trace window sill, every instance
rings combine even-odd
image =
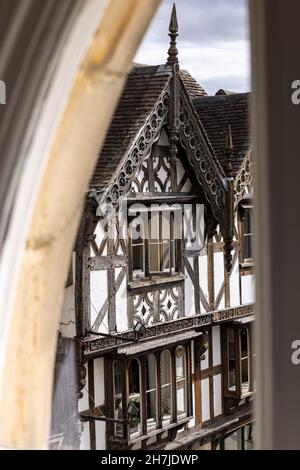
[[[170,283],[177,282],[184,280],[187,277],[183,274],[175,274],[173,275],[161,277],[155,277],[146,280],[142,279],[135,280],[128,283],[128,287],[131,289],[141,288],[144,287],[153,286]]]
[[[240,265],[241,268],[250,268],[254,267],[254,262],[252,261],[249,261],[245,262],[241,262]]]
[[[144,440],[150,439],[151,437],[155,437],[156,435],[161,434],[171,429],[173,429],[177,427],[179,428],[186,424],[190,421],[191,417],[186,417],[181,419],[180,420],[179,418],[177,423],[171,423],[168,425],[162,428],[156,429],[152,431],[151,431],[145,435],[141,435],[137,437],[132,436],[132,437],[127,444],[132,445]]]

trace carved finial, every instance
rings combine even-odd
[[[226,137],[225,148],[226,159],[225,166],[226,175],[229,177],[232,177],[232,160],[234,148],[233,145],[233,141],[232,136],[231,127],[229,124],[228,128],[228,132]]]
[[[178,26],[176,9],[175,2],[173,5],[169,26],[170,46],[168,52],[167,66],[168,65],[173,65],[177,63],[178,63],[178,57],[177,59],[178,51],[178,50],[176,46],[176,39],[178,35]]]

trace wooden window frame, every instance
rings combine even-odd
[[[224,397],[236,399],[240,400],[247,397],[252,396],[255,392],[254,369],[254,358],[255,356],[253,338],[253,329],[252,324],[248,323],[243,325],[236,325],[232,324],[224,325],[222,329],[222,346],[224,362],[223,365],[223,393]],[[235,390],[229,390],[228,373],[229,369],[228,364],[227,339],[227,332],[230,327],[234,329],[236,366],[235,377],[236,385]],[[242,382],[242,370],[241,347],[241,332],[243,328],[247,328],[248,332],[248,355],[249,387],[247,391],[243,391]]]
[[[254,266],[253,249],[253,204],[247,201],[242,200],[239,206],[238,215],[239,239],[240,247],[239,252],[239,256],[240,266],[243,268],[251,268]],[[252,257],[250,258],[245,258],[245,254],[244,243],[245,236],[249,236],[251,245]],[[245,216],[247,212],[250,216],[251,232],[250,234],[245,234]]]
[[[129,265],[129,275],[130,281],[139,282],[137,281],[158,280],[164,278],[175,277],[181,274],[183,270],[182,253],[182,239],[174,239],[174,209],[170,208],[170,236],[169,245],[170,255],[169,269],[164,271],[150,271],[150,244],[149,237],[143,240],[144,253],[143,254],[145,271],[140,274],[135,275],[133,267],[133,248],[134,246],[129,228],[128,233]],[[150,207],[147,212],[148,216],[148,232],[150,231],[151,209]],[[154,214],[158,213],[160,218],[161,218],[162,211],[158,211]],[[128,228],[130,224],[129,219],[131,217],[128,213]],[[174,267],[173,269],[171,259],[174,258]],[[162,226],[160,223],[159,230],[161,231]],[[181,212],[182,223],[183,225],[183,216]],[[175,253],[173,253],[173,246],[175,249]],[[161,242],[158,246],[162,246]]]

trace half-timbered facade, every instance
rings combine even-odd
[[[81,449],[121,449],[160,448],[164,449],[247,448],[252,446],[252,425],[251,404],[255,391],[253,333],[254,281],[252,243],[252,160],[248,129],[248,95],[219,91],[216,96],[207,96],[202,87],[185,71],[180,70],[176,47],[177,25],[176,12],[173,8],[170,26],[170,46],[166,65],[154,66],[134,65],[130,72],[90,184],[66,290],[60,328],[61,337],[76,337],[79,384],[78,409],[82,426]]]

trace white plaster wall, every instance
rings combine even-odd
[[[106,313],[102,322],[100,325],[99,329],[98,327],[98,332],[107,333],[109,332],[108,323],[108,313]]]
[[[178,159],[176,159],[177,173],[177,183],[178,185],[181,181],[185,173],[185,170],[180,160]],[[181,188],[181,192],[188,192],[191,190],[192,186],[192,185],[189,178],[188,177],[182,189]]]
[[[185,314],[186,316],[195,315],[195,304],[194,291],[194,287],[190,277],[186,269],[185,268],[185,272],[186,278],[184,283],[185,293]],[[192,263],[192,258],[189,258],[190,263]]]
[[[104,237],[105,233],[102,226],[100,222],[98,222],[94,233],[96,236],[95,241],[98,247],[99,248],[102,241]],[[103,256],[107,255],[107,246],[106,244],[104,250],[102,253]]]
[[[221,347],[220,330],[220,326],[218,325],[213,327],[212,328],[212,336],[213,356],[213,366],[216,366],[221,364]]]
[[[239,275],[239,262],[238,257],[233,267],[232,272],[230,278],[230,306],[232,307],[240,305],[240,296]],[[235,252],[233,250],[233,257]]]
[[[89,421],[88,423],[87,421],[82,423],[82,432],[81,437],[80,450],[90,450],[90,438]]]
[[[202,412],[202,422],[206,421],[210,419],[210,408],[209,389],[209,380],[208,378],[201,380],[201,392]]]
[[[94,381],[95,401],[95,405],[97,406],[102,404],[105,402],[104,385],[104,359],[102,358],[98,358],[94,360]]]
[[[107,271],[90,271],[90,287],[91,309],[91,323],[92,325],[97,316],[107,297]]]
[[[214,413],[215,417],[221,414],[222,414],[222,383],[221,374],[218,374],[213,377],[214,397]]]
[[[241,278],[242,298],[242,302],[243,304],[255,302],[255,276],[253,275],[248,275],[246,276],[242,276]]]
[[[116,313],[117,331],[120,332],[125,331],[128,329],[127,306],[127,284],[126,275],[121,285],[116,294]],[[121,268],[115,270],[116,272],[116,279],[121,269]]]
[[[105,437],[106,427],[106,423],[102,421],[95,421],[96,439],[96,450],[105,450]]]
[[[208,299],[208,274],[207,270],[208,268],[207,259],[207,255],[202,255],[200,256],[199,257],[199,278],[200,286],[204,295],[206,298],[207,301]],[[205,312],[204,306],[203,305],[201,301],[201,313]]]
[[[224,282],[224,257],[223,252],[218,252],[220,253],[214,253],[214,283],[215,299],[216,299],[218,295],[223,282]],[[221,309],[225,307],[225,297],[223,293],[222,299],[217,309]]]

